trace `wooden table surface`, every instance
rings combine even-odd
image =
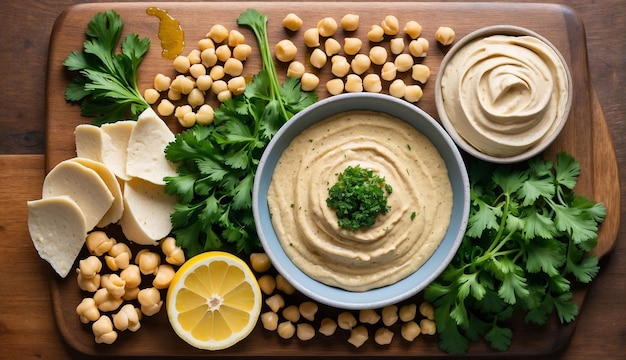
[[[24,186],[24,184],[42,184],[44,171],[45,101],[46,63],[49,39],[54,21],[65,7],[83,1],[59,0],[36,1],[23,0],[3,3],[0,13],[0,20],[3,25],[3,42],[0,58],[0,172],[0,232],[2,248],[0,255],[0,359],[66,359],[76,357],[64,344],[54,322],[49,291],[49,268],[37,255],[30,241],[12,235],[25,233],[17,221],[26,217],[26,201],[40,196],[40,186]],[[620,170],[622,197],[626,192],[626,106],[623,85],[626,81],[626,3],[622,0],[556,0],[552,2],[568,5],[578,13],[585,25],[591,81],[598,97],[613,138]],[[622,216],[621,226],[616,245],[612,253],[601,261],[601,272],[590,286],[570,344],[560,357],[564,359],[614,359],[626,357],[626,233],[626,217]],[[622,215],[626,203],[622,198]]]

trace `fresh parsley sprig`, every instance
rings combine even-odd
[[[239,24],[252,27],[259,43],[263,67],[246,87],[244,93],[226,101],[215,111],[213,125],[197,125],[176,135],[175,141],[167,146],[165,153],[167,159],[179,164],[178,176],[166,178],[166,192],[179,197],[179,202],[175,207],[171,219],[177,242],[185,251],[188,257],[209,250],[221,249],[241,253],[249,253],[261,248],[253,220],[251,195],[255,172],[263,150],[280,127],[296,113],[317,101],[315,92],[302,92],[298,78],[289,77],[280,85],[269,46],[266,27],[267,17],[255,10],[246,10],[238,20]]]
[[[140,39],[137,34],[128,34],[121,43],[121,52],[115,53],[123,30],[124,24],[119,14],[113,10],[97,13],[89,22],[86,34],[89,38],[83,43],[83,51],[74,51],[69,54],[63,64],[69,71],[78,71],[80,75],[68,83],[65,93],[66,101],[81,103],[81,116],[96,118],[92,122],[97,125],[129,118],[136,119],[141,112],[150,106],[144,99],[137,86],[137,74],[138,68],[151,43],[148,38]]]
[[[471,206],[467,229],[461,245],[454,259],[437,280],[425,289],[425,298],[435,305],[435,318],[438,329],[441,348],[453,354],[466,353],[471,342],[483,337],[494,349],[505,350],[510,346],[513,334],[503,323],[516,312],[525,313],[525,321],[543,325],[554,311],[562,323],[572,322],[578,313],[578,305],[572,300],[571,281],[589,283],[598,272],[598,258],[588,253],[596,246],[598,226],[605,219],[606,211],[604,205],[577,195],[573,191],[580,173],[580,164],[569,154],[559,153],[555,163],[538,158],[528,161],[528,167],[493,165],[474,160],[469,166],[471,185]]]

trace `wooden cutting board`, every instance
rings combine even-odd
[[[65,102],[63,92],[70,77],[61,64],[70,51],[81,50],[87,23],[100,10],[115,9],[125,22],[124,34],[136,33],[151,40],[151,48],[140,68],[139,83],[141,90],[151,86],[153,77],[158,73],[175,76],[171,61],[162,58],[158,30],[158,19],[146,14],[147,6],[159,6],[180,22],[185,34],[186,54],[197,47],[197,41],[205,36],[213,24],[223,24],[229,29],[237,28],[236,19],[246,8],[255,8],[269,16],[268,28],[270,45],[289,37],[299,48],[297,59],[304,62],[309,51],[304,45],[302,39],[303,30],[315,26],[318,20],[330,16],[338,20],[346,13],[359,14],[361,27],[349,36],[364,39],[371,24],[379,24],[385,15],[395,15],[402,25],[410,20],[416,20],[424,27],[422,36],[430,40],[430,50],[423,62],[431,68],[431,79],[424,87],[424,96],[417,105],[437,119],[434,98],[434,80],[446,48],[438,45],[434,38],[435,30],[442,25],[454,27],[458,39],[479,28],[490,25],[509,24],[525,27],[544,36],[560,50],[572,72],[574,88],[574,105],[567,125],[558,139],[544,155],[551,158],[559,151],[569,151],[581,164],[582,170],[577,189],[579,193],[605,203],[609,214],[600,230],[596,254],[602,256],[609,252],[615,243],[620,219],[620,194],[617,163],[611,138],[600,106],[590,85],[587,68],[586,46],[583,25],[575,13],[567,7],[545,4],[366,2],[295,2],[197,2],[193,3],[125,3],[83,4],[67,8],[56,21],[51,37],[47,84],[47,125],[46,170],[50,170],[57,163],[75,155],[73,131],[76,125],[90,121],[79,116],[79,108]],[[81,324],[73,311],[84,295],[77,287],[73,275],[64,280],[55,278],[50,281],[55,315],[60,331],[70,347],[81,354],[111,356],[200,356],[208,353],[190,347],[176,336],[169,326],[164,309],[154,317],[144,318],[142,329],[137,333],[124,332],[113,346],[96,345],[89,326]],[[438,349],[435,337],[421,336],[410,344],[397,335],[389,346],[378,346],[371,339],[359,350],[347,343],[348,332],[340,330],[330,338],[319,335],[307,343],[295,339],[285,340],[258,325],[249,337],[235,346],[218,354],[228,356],[278,356],[282,355],[345,356],[423,356],[446,355]],[[553,318],[547,326],[541,327],[524,324],[521,320],[511,323],[515,336],[507,356],[528,356],[554,353],[567,344],[576,324],[560,325]],[[246,42],[253,47],[253,55],[245,62],[244,73],[254,75],[261,67],[255,38],[249,29],[239,29],[246,37]],[[286,31],[281,25],[282,18],[292,11],[304,19],[304,28],[296,33]],[[483,343],[476,343],[469,352],[475,355],[499,356],[503,354],[492,351]],[[323,316],[337,316],[338,310],[321,306],[316,325]],[[322,86],[331,76],[327,66],[318,72]],[[581,286],[575,294],[578,303],[583,304],[586,288]],[[175,119],[166,118],[168,125],[175,131],[181,130]],[[329,96],[321,85],[317,92],[320,98]],[[284,75],[287,65],[278,63],[278,72]],[[340,30],[334,37],[341,41],[347,35]],[[287,301],[296,304],[305,299],[296,296]],[[365,40],[362,52],[368,51],[369,44]],[[421,301],[419,296],[410,301]]]

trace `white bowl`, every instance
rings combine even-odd
[[[264,249],[270,258],[275,268],[299,291],[308,297],[321,303],[341,309],[355,309],[378,308],[397,303],[410,297],[421,291],[441,273],[453,258],[462,240],[466,228],[469,211],[469,180],[463,160],[459,151],[444,129],[432,118],[416,106],[405,101],[386,95],[367,93],[354,93],[334,96],[320,101],[297,114],[280,129],[269,144],[260,160],[255,178],[253,190],[253,212],[257,231]],[[292,139],[310,126],[333,115],[352,110],[367,110],[385,113],[403,120],[410,124],[427,137],[436,147],[446,163],[453,193],[453,206],[450,224],[443,240],[435,252],[418,270],[394,284],[366,291],[350,291],[327,285],[310,277],[297,267],[284,251],[273,227],[268,205],[268,191],[276,165],[281,155]]]
[[[556,47],[543,37],[532,31],[521,27],[509,25],[496,25],[479,29],[465,36],[452,47],[444,57],[437,75],[435,89],[435,102],[442,125],[460,148],[476,158],[493,163],[514,163],[523,161],[537,155],[548,147],[557,137],[567,122],[572,104],[573,92],[571,75],[565,60]],[[494,35],[504,35],[513,37],[526,36],[538,40],[537,48],[546,49],[545,55],[527,58],[533,61],[522,61],[510,56],[514,50],[529,49],[536,45],[493,46],[493,51],[478,50],[470,51],[467,45]],[[487,89],[495,89],[482,85],[496,83],[495,79],[505,79],[528,85],[529,90],[520,96],[516,88],[504,96],[512,100],[505,107],[485,99],[496,99],[483,96]],[[563,93],[564,99],[557,101],[551,100],[546,107],[541,108],[538,104],[545,104],[545,82],[537,81],[530,76],[553,66],[560,69],[560,64],[564,68],[558,72],[563,76],[553,82],[555,91],[549,94],[553,96]],[[520,133],[510,130],[514,126],[545,118],[553,121],[538,120],[539,126],[534,125]],[[463,90],[457,92],[452,86],[442,89],[444,76],[450,84],[458,85],[463,82]],[[464,72],[458,66],[465,68],[471,65],[476,69],[470,76],[463,76]],[[547,109],[554,112],[553,116],[544,116],[538,109]],[[510,108],[509,105],[516,110],[501,117],[503,113],[501,109]],[[477,61],[469,60],[470,55],[476,55]],[[488,79],[479,86],[477,79]],[[492,131],[496,136],[480,134]],[[507,131],[512,131],[511,135],[501,135]],[[461,94],[467,99],[463,102]],[[468,98],[468,94],[477,95]],[[489,67],[497,62],[497,66]]]

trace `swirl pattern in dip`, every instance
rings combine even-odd
[[[494,35],[472,41],[460,48],[445,67],[441,83],[441,91],[447,116],[460,136],[481,152],[496,157],[508,157],[517,155],[527,150],[545,138],[558,131],[561,119],[566,118],[568,108],[569,86],[569,78],[566,67],[560,57],[553,48],[543,41],[533,36]]]
[[[332,116],[308,128],[295,138],[283,153],[275,169],[268,193],[268,201],[273,225],[283,249],[296,266],[311,277],[323,283],[352,291],[364,291],[394,283],[416,271],[435,251],[446,234],[452,211],[452,191],[446,165],[435,147],[427,138],[408,123],[386,114],[368,111],[350,111]],[[389,212],[379,218],[375,225],[355,232],[339,228],[335,211],[327,206],[328,190],[337,180],[337,175],[347,167],[357,165],[372,170],[394,189],[388,198]]]

